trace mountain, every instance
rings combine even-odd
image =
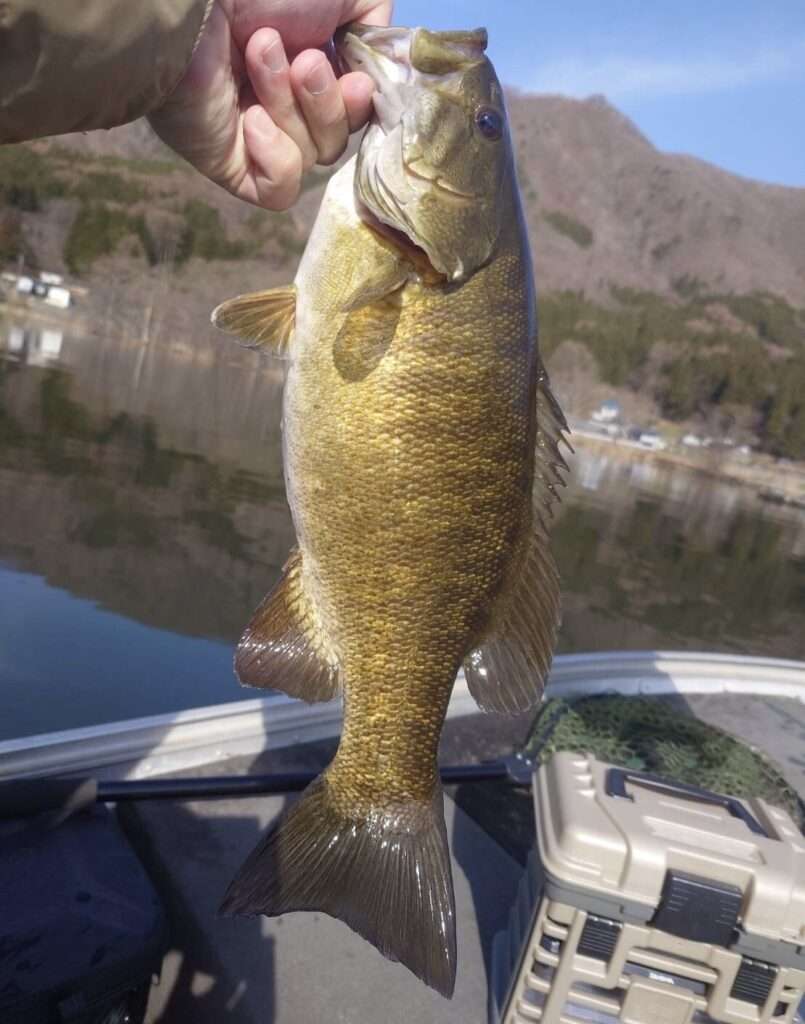
[[[769,185],[745,179],[692,157],[659,152],[628,119],[600,97],[581,101],[555,96],[537,96],[509,93],[509,111],[518,150],[518,166],[533,242],[538,280],[544,290],[581,289],[590,297],[603,297],[611,283],[670,295],[680,278],[696,279],[712,291],[746,293],[757,290],[775,293],[797,307],[805,304],[805,190]]]
[[[805,459],[805,191],[747,180],[693,158],[659,152],[629,120],[599,96],[584,101],[509,92],[508,101],[522,195],[533,248],[540,303],[542,345],[557,390],[569,412],[585,416],[603,397],[617,397],[632,422],[665,419],[746,440],[776,455]],[[0,149],[0,264],[27,263],[81,277],[90,287],[84,311],[101,332],[115,329],[132,336],[193,337],[197,346],[212,345],[207,312],[223,298],[290,280],[318,206],[328,173],[317,168],[305,179],[302,197],[292,211],[276,215],[247,206],[193,172],[140,123],[110,131],[51,139]]]
[[[518,171],[533,242],[538,282],[543,290],[579,289],[592,298],[605,296],[611,283],[670,295],[681,277],[697,279],[713,291],[744,293],[760,290],[778,294],[794,306],[805,306],[805,190],[747,180],[695,158],[659,152],[632,123],[602,97],[578,100],[557,96],[524,94],[508,91],[509,116],[518,156]],[[54,143],[91,159],[178,162],[142,121],[115,130],[60,137]],[[222,210],[249,210],[213,186],[201,188],[206,200]],[[307,225],[316,211],[322,184],[312,190],[302,220]]]

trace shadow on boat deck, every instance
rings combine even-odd
[[[451,1004],[422,987],[409,973],[383,959],[341,924],[321,914],[289,915],[278,919],[218,918],[217,909],[229,880],[287,802],[276,796],[189,803],[154,803],[120,807],[130,834],[161,891],[173,928],[173,947],[166,957],[162,982],[153,991],[145,1024],[292,1024],[301,1019],[375,1020],[379,1006],[388,1022],[481,1024],[491,970],[491,946],[497,929],[504,928],[535,827],[530,792],[518,792],[516,808],[497,782],[448,787],[446,805],[460,925],[459,986]],[[682,695],[678,693],[657,698],[670,707],[720,727],[776,758],[790,783],[805,795],[805,706],[796,700],[732,694]],[[441,752],[444,761],[454,763],[497,757],[517,749],[529,730],[530,715],[512,719],[476,715],[447,722]],[[333,739],[213,764],[188,773],[195,776],[323,768],[332,755],[337,741]]]
[[[276,1017],[275,970],[275,939],[264,933],[260,918],[240,918],[235,921],[218,917],[217,908],[223,895],[222,885],[209,885],[209,874],[223,878],[233,860],[221,846],[221,830],[190,805],[175,803],[154,808],[156,815],[145,815],[152,827],[145,827],[144,816],[130,805],[121,806],[121,815],[129,837],[143,858],[159,892],[170,921],[171,944],[164,961],[161,981],[152,990],[146,1024],[201,1024],[205,1022],[253,1020],[243,1007],[251,977],[259,979],[261,1022],[272,1024]],[[232,807],[226,817],[226,848],[237,852],[250,850],[264,832],[258,816],[237,815]],[[237,945],[249,951],[249,961],[237,978],[220,957],[236,930]],[[158,836],[159,850],[154,847]]]
[[[152,992],[146,1024],[214,1024],[228,1020],[242,1024],[294,1024],[298,1020],[348,1019],[358,1021],[374,1019],[380,1005],[386,1021],[403,1024],[481,1024],[484,1018],[492,939],[504,925],[522,870],[480,827],[446,799],[446,818],[453,856],[459,938],[459,978],[455,997],[450,1003],[424,986],[407,971],[387,961],[341,923],[321,914],[291,914],[281,918],[219,918],[216,910],[230,879],[287,802],[281,798],[263,796],[243,799],[171,803],[153,802],[121,807],[129,833],[159,887],[173,928],[173,945],[165,960],[162,981]],[[523,723],[484,721],[475,730],[460,720],[448,726],[443,757],[450,761],[493,756],[510,751],[523,732]],[[334,740],[193,770],[193,775],[323,768],[333,754]]]

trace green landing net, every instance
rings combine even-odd
[[[600,760],[635,770],[649,772],[723,794],[746,798],[759,797],[771,804],[784,808],[805,831],[805,805],[777,768],[758,752],[719,729],[694,718],[689,712],[676,709],[671,701],[611,695],[603,695],[571,701],[552,699],[543,706],[530,732],[522,752],[534,761],[545,762],[555,751],[572,750],[592,754]]]

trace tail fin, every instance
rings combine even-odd
[[[313,782],[301,797],[266,834],[241,867],[226,893],[220,912],[229,915],[277,915],[297,910],[320,911],[342,920],[390,959],[400,961],[423,981],[449,999],[453,993],[456,969],[454,897],[440,786],[431,805],[409,805],[386,812],[379,810],[358,821],[346,815],[335,805],[326,775]]]

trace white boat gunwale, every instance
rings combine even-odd
[[[341,722],[340,701],[309,706],[280,694],[103,724],[0,741],[0,780],[90,773],[105,778],[147,778],[302,743],[314,742],[338,735]],[[560,655],[555,658],[546,692],[547,697],[577,697],[613,691],[626,695],[719,694],[790,698],[805,703],[805,663],[791,660],[693,652],[647,651],[618,651],[601,653]],[[458,677],[447,713],[450,719],[479,713],[462,674]]]

